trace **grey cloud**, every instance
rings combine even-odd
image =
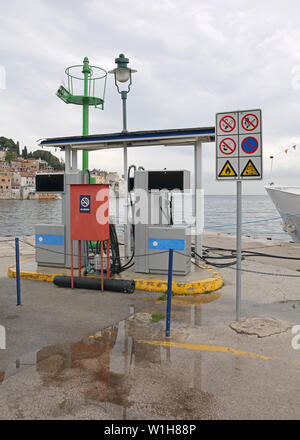
[[[139,71],[134,75],[132,90],[128,97],[128,121],[130,130],[155,129],[213,125],[216,111],[261,107],[263,112],[266,182],[268,178],[269,156],[280,152],[284,147],[300,141],[299,115],[300,111],[300,89],[293,88],[293,69],[300,64],[300,33],[298,23],[300,4],[294,0],[289,1],[229,0],[222,2],[218,0],[133,0],[127,3],[121,0],[101,1],[97,0],[73,1],[12,0],[1,5],[0,47],[2,56],[1,63],[7,71],[7,90],[0,90],[1,134],[11,137],[32,148],[36,147],[36,139],[48,136],[76,135],[81,133],[81,108],[65,105],[56,98],[55,92],[64,76],[64,69],[69,65],[80,63],[85,55],[89,56],[91,62],[108,70],[114,66],[114,58],[122,52],[129,56],[131,66]],[[111,77],[108,77],[105,111],[90,110],[90,133],[114,132],[121,130],[121,101]],[[153,152],[145,149],[130,152],[129,159],[153,168],[167,162],[171,168],[187,167],[193,170],[192,149],[160,147]],[[214,176],[214,146],[204,145],[205,185],[210,193],[234,192],[234,185],[216,183]],[[274,164],[274,177],[298,185],[297,151],[294,157],[287,157],[284,163]],[[94,166],[122,170],[122,151],[91,153]],[[264,193],[262,182],[250,182],[244,191]]]

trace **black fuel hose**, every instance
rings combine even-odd
[[[103,285],[105,291],[113,291],[127,293],[133,293],[135,289],[135,280],[128,280],[106,279],[105,277]],[[101,280],[98,278],[74,277],[74,288],[96,290],[101,290]],[[60,287],[64,287],[71,288],[71,276],[61,276],[59,275],[54,277],[53,283]]]

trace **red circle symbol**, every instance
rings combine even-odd
[[[258,117],[254,114],[249,113],[251,114],[246,114],[242,119],[241,124],[244,130],[248,131],[252,131],[256,129],[258,126],[259,122]]]
[[[227,116],[223,116],[219,121],[219,127],[223,132],[228,133],[232,132],[235,129],[236,125],[236,120],[230,115],[225,115]]]
[[[252,154],[258,149],[259,145],[258,141],[256,138],[252,137],[248,137],[242,140],[241,146],[243,151],[248,154]]]
[[[236,149],[236,145],[237,147],[235,140],[231,138],[225,138],[224,140],[223,138],[219,145],[219,148],[222,154],[229,155],[233,154]]]

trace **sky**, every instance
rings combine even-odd
[[[38,148],[38,138],[80,135],[82,128],[81,107],[63,104],[55,94],[61,82],[67,83],[64,71],[70,65],[81,64],[84,57],[88,55],[91,64],[109,70],[115,67],[114,60],[122,52],[130,59],[129,67],[136,69],[128,99],[128,131],[142,130],[214,126],[217,112],[262,108],[264,181],[245,182],[242,190],[247,194],[265,194],[264,184],[271,182],[286,185],[300,185],[300,29],[299,25],[300,3],[295,0],[126,0],[50,0],[2,0],[0,23],[0,136],[11,138],[32,151]],[[129,148],[129,163],[151,169],[193,169],[193,147],[166,147]],[[108,74],[104,111],[90,108],[90,134],[118,132],[122,130],[122,104],[112,76]],[[215,178],[215,143],[205,143],[203,147],[203,165],[204,189],[206,194],[235,194],[235,183],[217,182]],[[89,156],[90,167],[122,172],[123,159],[121,148],[114,151],[91,152]],[[272,174],[270,155],[274,156]],[[51,151],[59,157],[63,153]],[[290,147],[298,143],[295,150]]]

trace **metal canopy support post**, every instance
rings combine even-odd
[[[239,321],[241,313],[241,292],[242,288],[241,283],[241,275],[242,253],[242,181],[237,180],[237,210],[236,233],[236,251],[237,255],[236,274],[236,320]]]
[[[70,161],[71,159],[70,148],[71,147],[67,146],[65,148],[65,173],[70,173]]]
[[[129,256],[131,251],[130,246],[130,228],[128,222],[128,164],[127,147],[125,143],[123,149],[124,171],[124,182],[125,192],[124,213],[124,240],[125,252],[125,256]]]
[[[202,234],[204,211],[203,213],[204,206],[203,199],[202,176],[202,144],[200,140],[196,140],[194,147],[194,208],[193,212],[195,219],[195,250],[198,255],[202,257]],[[196,256],[195,259],[199,261],[199,257]]]
[[[77,172],[78,165],[77,162],[77,150],[73,149],[72,152],[72,172]]]

